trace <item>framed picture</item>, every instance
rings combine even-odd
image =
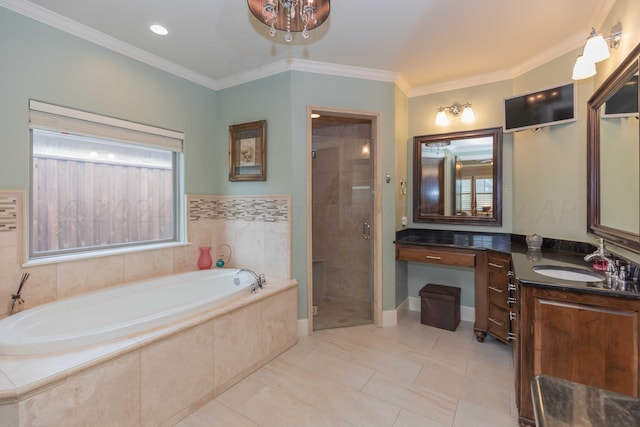
[[[234,125],[229,126],[230,134],[230,145],[229,154],[230,158],[229,181],[266,181],[266,120],[242,124]]]

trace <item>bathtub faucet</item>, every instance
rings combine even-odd
[[[260,288],[261,289],[264,285],[266,281],[264,275],[262,274],[259,275],[252,270],[248,269],[240,269],[236,274],[238,275],[243,272],[246,272],[250,274],[254,277],[254,281],[252,284],[251,288],[251,292],[254,293]]]

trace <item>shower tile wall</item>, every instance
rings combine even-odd
[[[216,249],[224,242],[232,248],[233,254],[229,267],[241,267],[254,269],[267,275],[289,278],[291,274],[290,211],[290,195],[229,197],[225,196],[187,196],[187,233],[189,245],[42,265],[23,267],[23,246],[25,207],[23,191],[0,190],[0,319],[8,314],[12,294],[16,291],[23,273],[30,272],[30,277],[22,292],[25,303],[21,308],[29,308],[59,299],[132,281],[195,270],[199,253],[198,246],[212,246],[212,256],[217,258]]]
[[[316,153],[313,163],[313,237],[314,279],[313,292],[314,302],[326,297],[343,302],[350,302],[371,307],[373,297],[372,293],[370,241],[362,238],[363,222],[370,221],[370,187],[371,177],[369,155],[364,153],[362,149],[371,140],[361,135],[363,127],[355,125],[347,129],[340,127],[340,137],[325,134],[318,136],[314,134],[313,147]]]

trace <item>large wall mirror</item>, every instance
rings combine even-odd
[[[640,152],[640,129],[638,111],[638,74],[640,58],[640,43],[593,94],[588,103],[588,232],[636,252],[640,252],[640,170],[639,166]]]
[[[484,225],[500,226],[502,218],[502,128],[497,128],[414,137],[414,222],[431,222],[455,224]]]

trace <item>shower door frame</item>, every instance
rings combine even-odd
[[[307,214],[307,305],[308,335],[313,335],[313,270],[312,247],[313,240],[312,229],[312,144],[312,122],[311,113],[316,112],[323,114],[371,120],[372,134],[373,180],[373,223],[372,227],[373,235],[373,249],[371,270],[373,281],[373,323],[378,327],[382,327],[382,242],[381,238],[382,232],[382,163],[380,158],[381,146],[381,113],[367,110],[334,108],[325,106],[307,105],[307,122]]]

